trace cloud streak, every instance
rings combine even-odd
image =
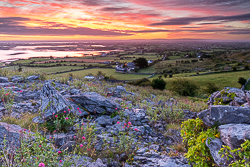
[[[76,27],[78,28],[64,26],[63,24],[58,24],[51,22],[46,22],[52,24],[53,27],[43,27],[31,28],[23,25],[19,25],[22,23],[18,21],[26,21],[31,20],[27,18],[15,17],[6,17],[4,18],[0,18],[0,34],[19,35],[41,35],[62,36],[78,35],[97,36],[127,36],[132,34],[130,34],[118,32],[111,30],[105,30],[93,29],[85,27]],[[55,29],[55,27],[62,27],[64,28],[59,28]]]
[[[250,20],[250,13],[245,14],[230,16],[219,16],[201,17],[188,17],[176,18],[165,20],[164,21],[150,24],[150,26],[154,26],[171,25],[188,25],[195,22],[208,21],[220,21],[220,23],[226,22],[239,21],[243,21]],[[208,24],[210,23],[205,23]]]

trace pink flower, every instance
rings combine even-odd
[[[126,128],[124,126],[121,128]]]
[[[85,123],[82,123],[83,126]]]
[[[126,127],[129,128],[129,126]]]
[[[138,131],[140,131],[136,128],[133,130]]]
[[[67,110],[70,111],[70,109]]]
[[[5,95],[8,96],[8,93]]]
[[[66,113],[66,111],[63,112]]]
[[[119,122],[118,120],[117,124],[121,123]]]
[[[80,113],[81,113],[80,109],[79,112]]]
[[[51,139],[52,139],[51,135],[50,138]]]
[[[20,90],[20,94],[21,93],[24,91]]]
[[[76,136],[73,137],[76,138]]]
[[[118,109],[116,108],[115,108],[116,110]]]
[[[86,139],[83,135],[82,139],[85,140]]]
[[[54,130],[54,134],[56,131],[57,130]]]
[[[26,131],[26,129],[23,130]]]
[[[69,118],[67,117],[64,119],[67,120]]]
[[[128,107],[125,108],[128,109]]]
[[[79,108],[76,109],[79,110]]]
[[[56,118],[59,116],[55,115]]]
[[[41,145],[38,146],[41,147]]]
[[[124,123],[124,127],[125,126],[128,124]]]
[[[82,146],[84,145],[80,144],[80,148],[84,147]]]
[[[92,149],[87,149],[89,151]]]
[[[45,164],[43,163],[39,163],[38,167],[45,167]]]
[[[62,161],[63,160],[58,161],[61,163]]]
[[[131,122],[128,122],[128,125],[131,125]]]
[[[60,151],[58,151],[58,154],[63,153]]]
[[[55,114],[54,112],[53,115]]]

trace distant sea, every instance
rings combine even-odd
[[[42,50],[44,49],[39,50],[35,50],[35,48],[38,46],[16,46],[16,47],[10,50],[0,50],[0,62],[5,62],[14,61],[18,59],[27,59],[33,57],[51,57],[49,56],[58,57],[67,57],[65,56],[72,57],[76,57],[74,56],[80,57],[86,55],[99,55],[104,52],[107,53],[111,51],[117,51],[115,50],[111,50],[93,51],[95,50],[89,51],[65,51],[47,50]],[[39,45],[39,48],[46,47],[50,47],[52,46],[43,45],[45,46]]]

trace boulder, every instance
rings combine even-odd
[[[183,110],[184,116],[184,120],[192,119],[196,119],[197,118],[197,114],[198,113],[187,110]]]
[[[0,83],[8,83],[9,81],[10,80],[6,77],[0,77]]]
[[[70,98],[75,102],[73,103],[79,104],[92,114],[112,114],[112,113],[121,109],[121,106],[117,103],[113,101],[102,96],[95,92],[85,92],[87,93],[83,93],[76,95],[70,96]]]
[[[17,125],[8,124],[3,122],[0,122],[0,149],[1,151],[4,147],[4,137],[7,140],[6,145],[6,146],[14,148],[19,147],[20,147],[20,139],[22,136],[26,138],[30,135],[34,133],[30,132],[29,132]],[[25,131],[27,132],[23,133]]]
[[[101,160],[99,157],[96,161],[89,164],[88,167],[107,167],[107,165],[103,164],[102,160]]]
[[[74,136],[74,134],[70,134],[60,133],[61,134],[47,135],[46,138],[49,139],[53,139],[55,143],[56,146],[62,146],[70,141],[73,141],[74,139],[75,134]]]
[[[40,76],[34,75],[32,75],[26,78],[26,80],[30,82],[36,80],[38,80]]]
[[[218,125],[234,123],[237,124],[243,123],[250,124],[250,108],[242,107],[228,106],[224,106],[216,105],[214,106],[210,106],[210,109],[205,110],[199,113],[198,112],[198,117],[208,126]]]
[[[212,156],[216,164],[221,167],[227,167],[230,163],[231,162],[226,159],[228,158],[224,156],[223,158],[221,157],[222,155],[218,153],[222,147],[223,143],[222,143],[221,139],[216,138],[211,140],[210,138],[206,140],[206,144],[209,149]],[[207,141],[210,140],[210,142]]]
[[[221,139],[223,142],[224,143],[232,149],[240,148],[240,145],[244,143],[246,140],[250,140],[250,125],[248,124],[225,124],[227,125],[223,125],[219,126],[219,130],[221,138]]]
[[[67,99],[66,99],[48,82],[44,84],[44,85],[41,92],[41,102],[42,100],[41,108],[43,119],[46,120],[50,119],[53,115],[54,114],[58,114],[63,113],[64,110],[68,111],[68,109],[72,109],[73,108]]]
[[[113,123],[112,117],[111,119],[110,116],[104,115],[100,117],[95,120],[95,122],[96,122],[100,125],[106,127],[108,125],[112,125]]]
[[[15,82],[19,83],[24,81],[24,78],[20,76],[13,76],[12,78],[11,76],[11,81],[14,82]]]

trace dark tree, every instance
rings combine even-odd
[[[166,83],[163,79],[157,78],[158,79],[153,79],[152,83],[152,87],[155,89],[164,90],[166,85]]]
[[[247,80],[245,78],[241,77],[239,77],[237,82],[240,84],[241,84],[241,86],[245,85],[245,84]]]
[[[134,64],[140,68],[143,68],[148,67],[148,63],[146,59],[144,58],[139,58],[137,59],[132,62],[136,63]]]

